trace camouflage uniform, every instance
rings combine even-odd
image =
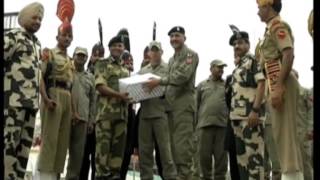
[[[299,84],[291,73],[284,82],[285,90],[283,97],[284,99],[282,111],[278,111],[271,106],[269,90],[267,94],[267,97],[270,109],[273,136],[275,141],[276,149],[278,153],[279,160],[281,167],[282,174],[290,173],[301,172],[303,167],[299,141],[297,135],[297,118],[299,90]],[[293,48],[293,37],[290,26],[286,22],[282,21],[279,15],[273,18],[267,23],[267,27],[264,35],[264,39],[258,43],[259,49],[257,56],[260,60],[261,66],[264,70],[267,62],[282,62],[282,51],[286,48]],[[267,80],[268,84],[271,81]]]
[[[57,104],[54,110],[49,110],[42,99],[42,105],[40,109],[40,116],[42,121],[41,128],[41,136],[42,142],[38,159],[38,168],[40,172],[52,173],[50,172],[58,173],[62,173],[64,168],[67,150],[69,147],[70,133],[72,113],[71,100],[71,87],[73,79],[73,74],[74,68],[70,57],[65,55],[62,50],[57,47],[49,50],[49,57],[47,61],[43,61],[41,65],[43,76],[47,75],[48,81],[45,82],[48,89],[47,94],[50,99],[54,100]]]
[[[264,127],[263,123],[260,123],[256,126],[252,128],[248,127],[248,116],[251,111],[256,93],[257,82],[265,79],[258,63],[252,54],[248,53],[242,57],[239,64],[233,72],[232,87],[232,97],[231,102],[230,117],[235,136],[237,159],[240,177],[241,180],[250,179],[258,179],[262,180],[264,177],[263,157],[264,159]],[[262,102],[259,114],[259,120],[265,120],[265,108]]]
[[[211,75],[207,80],[203,81],[198,85],[197,90],[197,105],[198,109],[197,113],[198,123],[197,128],[199,135],[199,151],[200,163],[202,179],[207,180],[212,180],[212,155],[214,158],[214,179],[221,180],[226,179],[226,175],[228,168],[228,162],[227,153],[224,149],[223,143],[224,143],[226,127],[227,123],[228,115],[228,110],[225,99],[225,84],[223,80],[213,80]]]
[[[39,107],[39,84],[40,72],[38,63],[40,51],[40,43],[36,37],[27,33],[25,29],[21,28],[17,28],[5,33],[4,36],[4,112],[4,162],[5,168],[4,174],[5,180],[9,180],[24,179],[24,175],[28,160],[30,148],[32,143],[35,121],[35,117]]]
[[[310,116],[312,112],[311,111],[313,102],[312,102],[310,98],[311,94],[310,90],[300,86],[300,94],[298,102],[298,122],[297,124],[298,128],[297,130],[300,143],[302,156],[303,164],[303,168],[304,180],[312,180],[313,178],[313,172],[312,157],[311,152],[312,154],[312,140],[308,139],[307,134],[313,131],[313,118]]]
[[[84,71],[80,72],[76,72],[74,75],[74,80],[73,84],[72,91],[73,102],[75,102],[75,110],[79,115],[81,119],[76,124],[72,125],[71,130],[70,140],[69,155],[69,159],[67,169],[67,173],[66,178],[71,180],[75,179],[79,179],[85,147],[87,133],[88,123],[93,124],[95,120],[95,95],[96,97],[95,88],[95,82],[94,77],[91,73]]]
[[[163,172],[162,173],[165,180],[175,180],[177,174],[172,157],[172,153],[170,145],[169,129],[168,124],[168,120],[166,110],[167,105],[165,99],[156,98],[154,99],[149,99],[141,102],[141,108],[139,126],[139,146],[140,164],[141,180],[153,180],[153,171],[152,169],[154,160],[153,156],[154,144],[154,140],[158,144],[161,162]],[[151,64],[147,65],[139,71],[139,74],[152,73],[156,75],[163,76],[167,73],[167,64],[162,61],[160,64],[153,68]]]
[[[95,129],[96,133],[96,152],[95,156],[96,168],[96,177],[103,177],[120,174],[119,173],[122,162],[123,155],[125,146],[126,135],[127,131],[128,103],[126,103],[113,97],[109,97],[103,96],[99,94],[97,101],[97,110],[96,125]],[[116,60],[111,56],[105,59],[100,59],[96,62],[95,69],[95,85],[102,85],[107,86],[115,91],[119,91],[119,84],[118,80],[121,78],[128,77],[129,73],[127,69],[121,65],[120,59]]]
[[[197,66],[199,61],[197,53],[190,49],[185,44],[180,51],[174,54],[175,55],[169,59],[169,72],[167,76],[161,78],[160,85],[167,85],[166,88],[165,97],[173,110],[169,112],[169,127],[171,135],[173,157],[177,170],[179,178],[185,180],[191,178],[192,174],[191,168],[192,164],[192,138],[194,129],[196,105],[195,98],[195,78]]]

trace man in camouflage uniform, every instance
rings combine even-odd
[[[256,55],[260,62],[266,77],[268,86],[267,98],[269,104],[272,124],[273,134],[281,168],[282,180],[291,179],[303,179],[303,167],[300,146],[297,136],[297,123],[298,117],[296,113],[298,112],[299,84],[290,72],[293,64],[294,54],[293,36],[290,26],[282,20],[279,14],[282,6],[281,0],[258,0],[258,14],[262,22],[266,23],[266,29],[263,40],[258,43],[258,54]]]
[[[225,95],[225,83],[222,78],[223,72],[223,68],[227,65],[220,60],[213,60],[210,64],[210,68],[211,74],[208,79],[203,81],[198,85],[197,90],[197,115],[198,123],[197,127],[199,135],[199,150],[201,175],[201,179],[206,180],[212,180],[212,155],[214,158],[214,180],[225,180],[228,167],[228,162],[227,153],[224,149],[223,143],[224,145],[225,134],[228,116],[228,109],[226,104]]]
[[[95,117],[95,82],[94,77],[91,73],[84,71],[84,65],[88,57],[87,48],[77,47],[74,52],[73,59],[75,67],[74,79],[72,89],[72,99],[75,107],[74,111],[79,115],[79,120],[76,116],[72,121],[69,150],[69,159],[67,169],[66,180],[79,180],[80,174],[85,147],[87,132],[92,133],[94,125]]]
[[[122,64],[120,57],[124,50],[124,45],[121,36],[116,36],[110,40],[108,45],[110,52],[110,56],[105,59],[100,59],[96,62],[95,69],[95,85],[99,93],[97,103],[96,132],[96,155],[95,159],[96,163],[96,179],[98,180],[109,179],[116,180],[120,179],[120,170],[125,146],[127,121],[128,114],[127,113],[129,97],[128,98],[128,93],[119,93],[119,78],[129,77],[129,72]]]
[[[253,179],[260,180],[264,180],[264,169],[263,165],[264,151],[264,130],[265,110],[264,103],[265,79],[261,70],[260,66],[254,56],[249,51],[250,45],[248,33],[242,31],[233,34],[230,39],[229,43],[234,49],[235,54],[240,57],[240,61],[233,72],[231,86],[232,84],[232,94],[230,114],[231,125],[234,131],[238,166],[240,178],[242,180]]]
[[[28,5],[21,10],[18,16],[18,22],[21,28],[14,29],[4,34],[4,108],[4,148],[3,152],[4,160],[4,180],[23,180],[26,170],[30,148],[32,144],[33,135],[35,123],[35,119],[39,106],[39,85],[40,71],[38,62],[40,57],[40,43],[35,35],[34,35],[40,28],[44,12],[44,8],[42,4],[35,2]]]
[[[168,121],[167,112],[166,114],[167,103],[165,99],[160,97],[146,100],[141,102],[141,111],[139,125],[139,141],[140,169],[141,174],[140,176],[142,180],[153,180],[153,172],[154,156],[153,158],[154,142],[156,141],[158,145],[161,156],[161,163],[163,167],[162,172],[165,180],[175,180],[177,174],[172,158],[172,154],[170,144]],[[160,76],[164,76],[167,72],[168,68],[166,63],[164,63],[161,57],[163,52],[160,42],[152,41],[149,45],[150,53],[149,51],[150,59],[150,63],[140,70],[139,74],[151,73]]]
[[[166,87],[165,97],[170,105],[171,110],[169,113],[169,127],[171,135],[171,140],[174,162],[176,166],[178,174],[178,179],[184,180],[188,180],[192,178],[192,169],[191,171],[193,150],[192,143],[193,139],[192,138],[194,130],[196,105],[195,96],[195,78],[197,66],[199,61],[198,54],[192,50],[188,48],[185,44],[186,37],[184,28],[180,26],[175,26],[167,33],[170,37],[170,42],[175,51],[174,55],[170,58],[168,66],[169,70],[168,74],[160,79],[151,79],[147,84],[150,90],[159,85],[165,85]]]
[[[313,124],[312,109],[313,103],[310,98],[312,96],[311,91],[310,89],[305,88],[300,85],[299,97],[298,104],[298,121],[297,126],[298,138],[300,142],[302,156],[303,164],[303,168],[304,180],[313,180],[313,175],[312,154],[311,156],[312,150],[312,138],[310,138],[313,131]],[[292,70],[293,74],[297,80],[299,79],[299,75],[297,71],[293,69]]]
[[[73,113],[73,105],[71,99],[71,90],[73,79],[73,73],[74,69],[71,58],[67,55],[67,49],[70,45],[73,39],[72,27],[71,24],[63,27],[63,23],[58,29],[58,34],[56,38],[58,42],[56,47],[52,49],[45,49],[42,58],[43,61],[41,65],[42,75],[42,80],[40,88],[40,92],[42,97],[42,104],[40,109],[41,127],[41,136],[42,142],[38,159],[38,169],[40,173],[40,178],[48,180],[57,178],[63,172],[66,158],[67,150],[69,146],[71,122],[71,120]]]

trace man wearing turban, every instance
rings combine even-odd
[[[36,1],[24,7],[20,12],[18,16],[18,22],[21,27],[9,31],[4,34],[4,167],[4,180],[23,180],[26,170],[30,149],[32,143],[35,123],[35,119],[39,106],[39,78],[40,72],[39,65],[40,43],[36,36],[34,35],[40,28],[44,12],[44,6]]]

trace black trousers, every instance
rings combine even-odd
[[[95,152],[96,142],[95,135],[95,131],[93,131],[93,132],[87,135],[86,143],[85,148],[83,160],[80,175],[80,179],[78,180],[87,180],[90,178],[88,178],[90,166],[91,166],[91,180],[94,180],[95,178]]]

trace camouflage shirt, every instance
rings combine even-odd
[[[298,109],[297,107],[298,113],[298,123],[297,121],[298,129],[298,133],[304,133],[309,132],[313,130],[313,118],[312,113],[313,109],[313,102],[311,99],[312,94],[311,90],[308,89],[301,86],[300,85],[298,104]]]
[[[166,89],[165,96],[169,103],[173,109],[185,110],[187,109],[192,112],[196,112],[195,91],[195,80],[196,72],[199,61],[198,54],[184,45],[182,49],[178,52],[174,54],[174,56],[170,58],[168,66],[169,67],[169,71],[167,75],[161,78],[160,85],[167,85]]]
[[[248,53],[241,58],[239,63],[233,72],[231,86],[232,84],[232,94],[230,114],[230,120],[240,120],[247,119],[250,112],[251,112],[253,104],[255,99],[257,84],[258,81],[265,79],[259,64],[256,60],[252,54]],[[264,101],[263,99],[260,109],[259,115],[259,119],[265,120],[265,110]]]
[[[104,85],[114,90],[119,92],[119,79],[124,78],[129,76],[129,72],[126,68],[122,66],[120,60],[116,60],[110,56],[105,59],[100,59],[96,62],[95,67],[95,85]],[[127,114],[128,104],[116,98],[107,96],[103,96],[100,94],[98,94],[97,105],[97,114],[96,121],[102,120],[113,119],[120,119],[127,120]]]
[[[4,34],[4,107],[21,107],[33,109],[39,109],[39,92],[40,70],[39,65],[40,47],[40,43],[36,37],[36,36],[27,33],[25,29],[21,28],[17,28],[9,31]]]

